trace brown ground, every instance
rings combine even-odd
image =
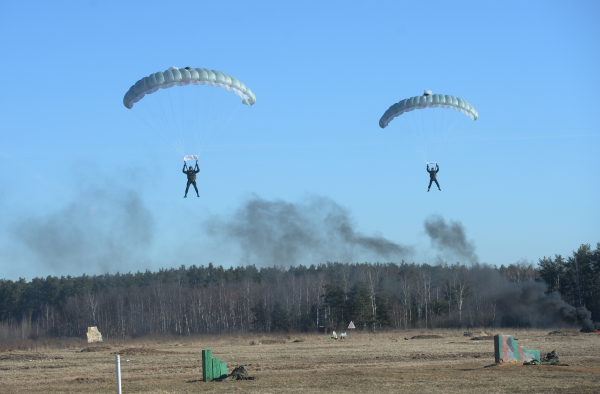
[[[524,366],[518,363],[493,366],[493,341],[476,341],[464,336],[463,331],[435,330],[426,332],[416,331],[378,334],[349,332],[346,340],[328,340],[326,335],[289,335],[221,337],[202,337],[168,342],[136,341],[108,341],[92,347],[83,341],[77,343],[69,342],[65,349],[47,349],[39,346],[28,351],[18,350],[0,352],[0,393],[112,393],[116,392],[115,373],[115,354],[121,354],[123,393],[195,393],[200,392],[249,393],[313,392],[334,393],[395,393],[400,392],[473,393],[520,392],[569,393],[600,393],[600,334],[548,335],[548,331],[528,331],[502,330],[502,333],[513,334],[526,349],[539,349],[544,354],[556,349],[562,361],[570,366]],[[239,365],[246,364],[251,374],[263,378],[255,381],[217,382],[205,383],[201,381],[201,349],[212,348],[213,355],[227,362],[229,371]],[[418,335],[438,335],[442,338],[408,339]]]

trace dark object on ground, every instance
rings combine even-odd
[[[555,349],[553,351],[547,354],[544,360],[539,361],[535,360],[532,360],[532,361],[528,363],[524,363],[524,365],[549,365],[564,366],[568,366],[568,364],[561,364],[557,353]]]
[[[82,352],[96,352],[112,350],[110,345],[101,345],[99,346],[94,346],[85,348],[80,351]]]
[[[557,331],[552,331],[548,333],[548,335],[553,336],[577,336],[579,335],[579,331],[571,330],[555,330]]]
[[[249,376],[247,369],[245,365],[243,365],[234,369],[231,374],[224,379],[221,379],[221,381],[242,380],[257,380],[261,378],[253,377]]]
[[[435,339],[444,338],[443,336],[432,334],[423,334],[421,335],[414,336],[410,339]]]
[[[600,322],[596,322],[593,324],[593,328],[592,326],[583,327],[580,331],[580,332],[585,333],[600,333]]]
[[[469,340],[478,340],[476,341],[483,340],[493,340],[494,338],[494,336],[481,336],[479,337],[473,337]]]

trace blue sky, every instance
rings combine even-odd
[[[227,266],[250,262],[235,240],[210,236],[204,224],[212,218],[226,221],[251,198],[300,204],[316,196],[330,199],[347,212],[357,233],[414,247],[415,253],[406,260],[433,263],[441,251],[433,250],[422,223],[433,214],[462,224],[481,262],[499,265],[557,254],[568,254],[582,244],[600,242],[597,161],[600,139],[595,93],[599,90],[600,3],[592,1],[418,2],[315,2],[235,1],[183,3],[91,0],[64,2],[0,2],[0,51],[5,78],[0,99],[0,278],[10,278],[142,270],[212,262]],[[258,100],[237,123],[214,139],[203,156],[198,181],[202,198],[182,199],[185,183],[180,159],[122,104],[123,95],[136,80],[171,66],[217,69],[237,77],[253,90]],[[384,130],[377,125],[382,113],[393,103],[426,90],[466,98],[481,115],[443,157],[439,179],[443,192],[426,192],[428,176],[414,146],[407,142],[393,122]],[[382,256],[365,254],[327,257],[341,260],[386,261]],[[61,234],[56,243],[47,234]]]

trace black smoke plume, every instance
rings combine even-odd
[[[270,201],[254,196],[247,201],[230,217],[225,219],[213,217],[204,224],[209,234],[241,248],[246,258],[245,263],[255,263],[268,266],[276,265],[288,266],[300,263],[309,263],[331,261],[340,261],[353,262],[361,259],[374,260],[381,258],[399,260],[412,254],[412,248],[398,244],[382,237],[364,235],[356,231],[348,211],[330,199],[323,197],[313,197],[296,204],[279,200]]]
[[[456,221],[450,221],[448,224],[440,215],[433,215],[425,220],[424,224],[425,230],[430,239],[433,248],[439,251],[442,255],[437,257],[441,260],[447,260],[453,258],[460,259],[470,263],[476,262],[479,259],[475,253],[475,247],[472,242],[467,240],[465,230],[462,224]]]
[[[476,264],[469,271],[470,291],[491,305],[494,318],[493,326],[506,327],[512,326],[531,327],[544,327],[573,326],[578,325],[585,329],[593,329],[593,324],[591,318],[591,312],[584,308],[577,308],[563,301],[558,292],[547,293],[547,284],[542,281],[527,280],[522,282],[509,282],[495,269],[489,266]]]
[[[74,272],[99,273],[124,270],[123,264],[131,264],[152,241],[154,233],[154,221],[151,212],[143,203],[139,195],[133,190],[95,175],[94,184],[89,183],[87,179],[82,179],[74,201],[50,214],[44,215],[29,214],[16,220],[11,227],[11,232],[16,241],[34,256],[37,270],[33,275],[44,275],[44,271],[73,274]]]

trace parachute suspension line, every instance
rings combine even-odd
[[[435,117],[435,109],[437,108],[431,108],[432,117],[433,123],[434,144],[437,143],[438,140],[437,135],[438,135],[436,126]],[[434,150],[433,155],[434,159],[436,156],[436,152],[439,147],[436,147]]]
[[[199,136],[200,138],[200,149],[199,154],[201,154],[207,144],[206,139],[207,132],[206,127],[208,124],[209,117],[212,112],[212,107],[214,103],[214,99],[213,98],[215,90],[210,86],[206,87],[207,91],[208,98],[206,100],[203,104],[204,110],[204,122],[200,126]]]
[[[449,139],[453,129],[458,119],[456,118],[455,118],[448,127],[446,133],[445,131],[444,137],[441,148],[441,150],[436,160],[439,161],[441,160]]]
[[[181,148],[182,152],[183,150],[183,145],[181,141],[181,135],[174,110],[172,101],[170,93],[168,87],[166,90],[169,98],[170,106],[171,108],[176,130],[178,143]]]
[[[427,153],[427,135],[425,129],[424,113],[421,110],[418,111],[421,112],[422,117],[422,121],[423,137],[424,144],[425,150],[426,155]]]
[[[183,145],[183,150],[185,155],[185,112],[184,99],[184,95],[183,86],[178,86],[180,94],[180,104],[182,116],[182,127],[183,139],[182,138]]]
[[[416,119],[417,116],[414,109],[411,114],[409,114],[415,128],[415,133],[418,139],[418,146],[419,146],[421,150],[422,159],[425,163],[427,161],[426,158],[426,143],[424,138],[424,134],[419,126],[418,122]]]
[[[404,128],[406,129],[410,139],[410,143],[411,145],[416,147],[418,152],[421,157],[422,160],[426,161],[422,148],[419,144],[416,137],[414,136],[413,131],[410,126],[410,122],[403,122],[408,124],[408,126]]]
[[[181,153],[172,145],[174,144],[170,143],[167,141],[165,139],[162,135],[152,128],[153,127],[135,111],[132,112],[143,122],[156,134],[171,148],[175,153],[179,155]]]
[[[155,98],[151,96],[148,99],[148,103],[152,103],[156,102],[157,105],[160,109],[160,114],[163,116],[159,118],[166,127],[163,127],[163,129],[168,136],[173,145],[177,145],[176,131],[174,130],[172,125],[168,118],[170,118],[167,111],[165,111],[162,104],[163,98],[167,94],[159,90],[156,94],[159,94]],[[158,113],[156,116],[158,117]]]
[[[220,133],[225,131],[228,130],[228,129],[232,123],[232,121],[238,112],[240,107],[243,105],[241,104],[237,104],[235,110],[225,123],[224,126],[218,129],[216,135],[215,133],[215,137]]]
[[[204,150],[204,147],[208,145],[208,142],[210,133],[209,120],[214,121],[215,113],[214,114],[216,105],[214,96],[218,94],[217,87],[207,86],[208,92],[207,92],[209,97],[207,101],[204,106],[205,110],[205,116],[204,125],[202,126],[201,139],[202,150]]]
[[[172,103],[171,102],[170,93],[168,89],[166,89],[166,93],[170,103],[171,103],[171,106],[174,122],[169,120],[170,116],[168,113],[168,108],[165,112],[163,110],[165,122],[169,126],[169,130],[171,133],[170,137],[179,148],[183,155],[183,150],[180,143],[179,138],[179,134],[177,125],[176,121],[176,117],[173,111]],[[159,104],[162,110],[162,103],[161,105],[162,100],[157,97]],[[172,122],[174,124],[172,128],[171,126]],[[161,97],[165,95],[163,94]]]
[[[410,131],[410,135],[412,136],[414,141],[414,145],[417,149],[417,150],[420,155],[422,160],[426,161],[423,149],[422,138],[419,128],[414,118],[415,114],[408,113],[406,114],[407,118],[406,123]]]
[[[440,134],[444,135],[444,111],[440,111],[441,113],[441,119]],[[441,157],[437,157],[436,160],[438,163],[441,159]],[[442,144],[441,150],[443,151],[444,144],[443,146]],[[441,151],[439,156],[441,156]]]
[[[167,114],[163,110],[160,97],[162,97],[162,91],[160,96],[153,97],[149,97],[145,105],[152,106],[155,102],[161,110],[162,118],[158,116],[158,112],[154,110],[149,108],[150,114],[156,118],[158,123],[166,125],[166,127],[163,126],[162,129],[169,137],[171,144],[176,145],[176,138],[172,137],[175,135],[168,120]],[[183,153],[182,152],[179,147],[179,153]]]
[[[442,150],[440,154],[440,160],[445,151],[446,146],[451,147],[458,139],[466,127],[460,127],[458,134],[454,133],[453,131],[458,122],[459,123],[464,124],[464,119],[461,117],[456,117],[453,121],[448,128],[448,132],[446,133],[446,137],[442,146]]]
[[[211,120],[210,126],[207,133],[206,139],[208,144],[212,138],[214,138],[220,129],[219,121],[223,116],[222,114],[225,110],[226,105],[228,96],[225,92],[218,91],[216,96],[219,96],[217,100],[218,104],[215,111],[214,115]]]
[[[417,146],[419,149],[421,157],[421,158],[425,163],[427,160],[426,149],[426,145],[423,134],[420,128],[416,119],[416,113],[411,113],[413,114],[409,114],[412,121],[414,125],[415,135],[417,142]]]
[[[200,157],[201,150],[199,136],[200,131],[199,128],[199,108],[198,104],[199,100],[199,91],[198,87],[192,87],[195,91],[195,111],[194,111],[196,115],[194,131],[195,133],[195,141],[196,151],[199,157]]]
[[[410,140],[410,145],[414,146],[421,159],[426,162],[426,157],[424,153],[421,134],[420,129],[417,124],[414,118],[415,114],[413,113],[408,113],[404,115],[404,118],[400,119],[402,127],[400,129],[400,139],[403,139],[404,130],[408,133],[408,137],[405,137]]]
[[[158,116],[156,111],[151,108],[152,104],[152,100],[147,100],[142,102],[144,107],[148,112],[149,116],[153,118],[155,122],[159,129],[163,130],[163,131],[171,129],[168,127],[164,127],[161,123],[166,121],[166,119],[162,119]],[[166,141],[162,133],[158,132],[151,127],[149,123],[138,114],[136,110],[133,112],[141,119],[157,134],[175,151],[178,155],[182,153],[181,149],[178,149],[178,145],[174,143],[172,138],[170,141]],[[168,125],[168,122],[165,123]]]
[[[193,125],[192,129],[194,137],[194,141],[193,145],[195,149],[195,153],[199,156],[198,141],[198,130],[197,126],[198,122],[198,94],[197,90],[193,87],[190,87],[195,90],[194,99],[194,105],[192,115],[196,114],[195,115],[193,121]]]

